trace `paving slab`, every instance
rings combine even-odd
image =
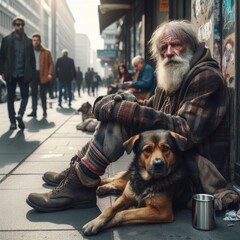
[[[230,227],[227,222],[223,221],[224,212],[217,214],[216,221],[216,228],[211,231],[200,231],[193,228],[191,224],[191,211],[186,209],[176,212],[174,222],[169,224],[135,224],[120,226],[105,230],[94,236],[85,237],[82,233],[82,226],[89,221],[96,217],[105,209],[113,204],[117,197],[115,196],[110,196],[102,198],[97,198],[97,207],[88,209],[74,209],[53,213],[37,213],[31,207],[26,204],[26,198],[30,192],[47,192],[54,188],[43,183],[42,174],[46,171],[61,171],[68,167],[70,160],[85,143],[91,139],[93,133],[89,133],[76,130],[76,125],[81,122],[81,114],[75,114],[77,108],[79,108],[83,102],[88,101],[93,104],[94,98],[89,96],[85,93],[83,98],[77,98],[73,101],[72,108],[67,108],[67,102],[62,110],[57,105],[57,99],[48,100],[49,109],[47,119],[41,117],[42,112],[39,110],[37,119],[25,117],[23,118],[27,128],[23,131],[8,131],[9,125],[6,104],[0,104],[2,114],[0,128],[0,239],[6,240],[55,239],[61,240],[66,239],[73,240],[77,239],[112,240],[128,240],[133,239],[144,240],[148,239],[155,240],[200,240],[204,239],[209,240],[239,240],[240,232],[240,222],[236,222]],[[108,166],[103,177],[111,176],[119,171],[126,170],[129,164],[132,160],[133,155],[124,154],[118,161]],[[27,113],[31,111],[30,105],[28,106]]]

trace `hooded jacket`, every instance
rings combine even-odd
[[[164,129],[176,132],[181,135],[187,138],[187,142],[183,145],[181,150],[184,151],[186,161],[191,161],[199,156],[206,158],[213,163],[225,178],[228,174],[226,166],[228,162],[229,148],[228,144],[229,142],[229,129],[228,118],[229,94],[228,89],[217,62],[211,56],[209,49],[205,48],[204,44],[199,44],[190,64],[190,70],[185,77],[179,89],[174,94],[169,94],[163,90],[157,87],[154,94],[149,100],[134,102],[123,101],[117,105],[114,114],[118,122],[130,127],[134,126],[138,131],[142,131],[158,129]]]

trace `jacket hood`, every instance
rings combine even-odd
[[[215,67],[218,69],[219,69],[219,65],[217,61],[212,58],[211,53],[209,49],[205,47],[205,43],[199,43],[199,45],[197,47],[196,51],[193,56],[192,60],[190,62],[190,67],[191,69],[195,67],[200,64],[201,65],[203,65],[205,63],[208,65],[212,65],[210,66]]]

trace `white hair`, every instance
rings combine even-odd
[[[132,64],[134,67],[134,64],[137,64],[141,62],[145,62],[144,58],[142,56],[138,55],[139,56],[135,56],[132,60]]]
[[[63,54],[61,55],[68,55],[68,50],[67,49],[63,49],[61,53]]]
[[[177,37],[178,38],[183,40],[183,42],[187,44],[193,52],[195,51],[197,46],[199,43],[196,32],[194,31],[193,26],[191,23],[185,20],[181,21],[175,20],[174,21],[166,22],[161,24],[154,32],[149,42],[150,46],[150,51],[152,59],[156,60],[157,62],[158,58],[161,58],[160,51],[160,43],[163,38],[164,38],[165,34],[169,34]]]

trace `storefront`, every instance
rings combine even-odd
[[[240,186],[240,94],[240,85],[237,78],[240,74],[240,68],[237,60],[240,55],[239,41],[240,37],[240,2],[237,0],[153,0],[149,1],[145,0],[134,0],[130,1],[120,1],[129,5],[129,9],[125,9],[124,16],[119,23],[119,52],[120,60],[126,62],[128,67],[131,67],[131,58],[135,55],[141,54],[149,62],[151,62],[148,49],[148,43],[153,32],[160,23],[169,19],[188,19],[194,24],[200,40],[205,42],[210,49],[214,57],[218,62],[222,69],[223,74],[227,82],[231,97],[229,120],[231,128],[230,131],[230,138],[229,175],[231,180],[237,182]],[[105,2],[108,0],[104,0],[100,2]]]

